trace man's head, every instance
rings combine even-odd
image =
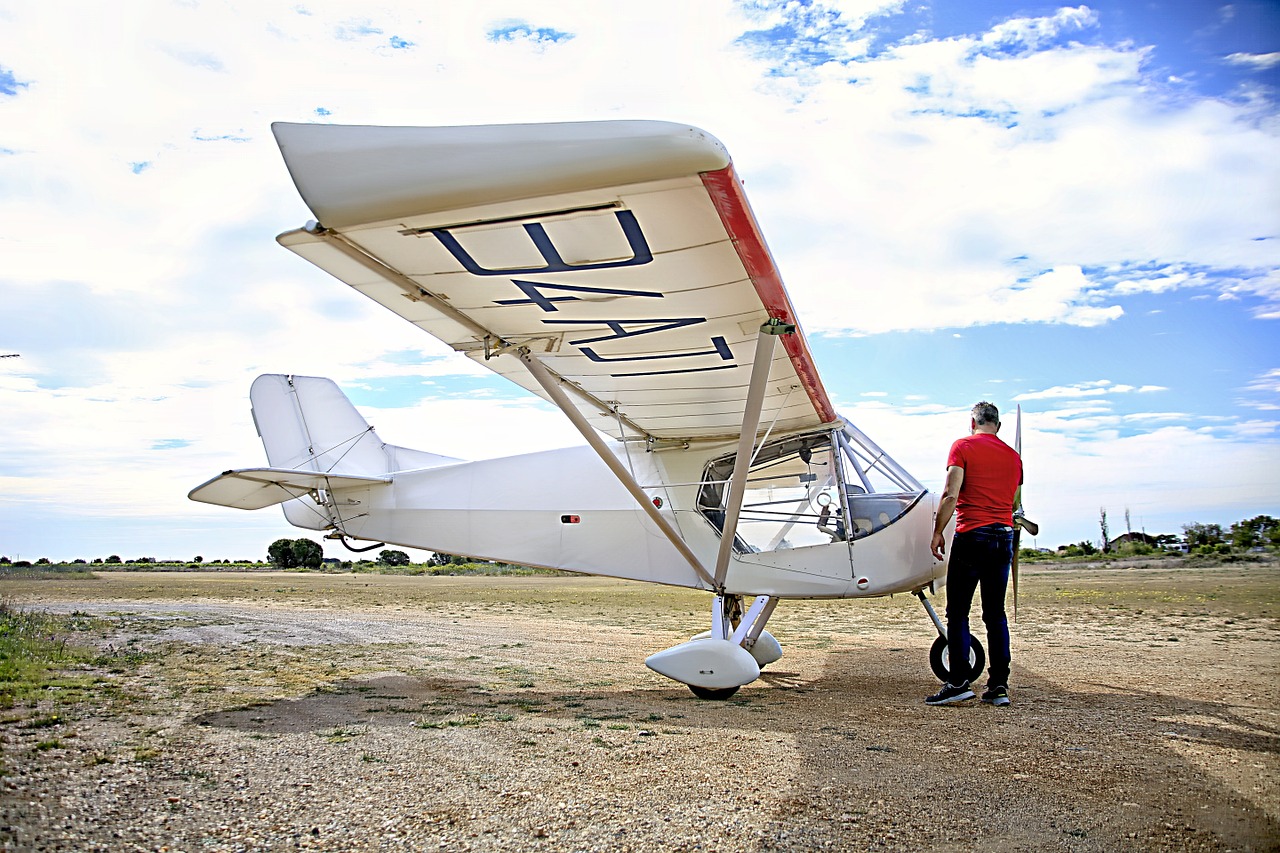
[[[975,431],[994,433],[998,431],[1000,425],[998,408],[992,403],[985,401],[980,401],[973,406],[971,412],[972,426]]]

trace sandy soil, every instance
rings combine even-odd
[[[1027,570],[1014,634],[1013,705],[930,708],[921,699],[936,687],[926,662],[933,633],[918,603],[909,597],[867,602],[784,602],[770,624],[786,655],[728,702],[703,702],[642,666],[644,657],[706,627],[708,596],[593,578],[412,578],[354,575],[105,574],[95,581],[4,581],[0,596],[53,611],[89,613],[109,620],[99,642],[123,661],[100,705],[33,709],[0,723],[0,849],[7,850],[909,850],[1280,850],[1280,629],[1280,567]],[[58,723],[31,727],[34,713],[61,711]]]

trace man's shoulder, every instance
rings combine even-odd
[[[999,436],[989,433],[977,433],[972,435],[959,438],[953,443],[952,450],[953,454],[962,454],[969,450],[989,458],[1002,455],[1018,457],[1017,451],[1005,442]]]

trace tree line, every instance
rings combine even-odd
[[[1090,556],[1100,554],[1110,554],[1120,556],[1139,556],[1173,550],[1202,555],[1223,555],[1263,548],[1280,549],[1280,520],[1268,515],[1260,515],[1232,523],[1226,529],[1220,524],[1209,524],[1194,522],[1182,525],[1183,535],[1134,533],[1130,527],[1129,511],[1125,511],[1126,533],[1110,539],[1107,511],[1103,507],[1099,513],[1100,539],[1098,544],[1087,540],[1058,547],[1057,556]]]
[[[1280,520],[1266,514],[1234,522],[1225,528],[1220,524],[1194,522],[1182,525],[1183,535],[1133,533],[1131,529],[1124,535],[1110,539],[1106,508],[1100,510],[1101,545],[1087,540],[1058,547],[1057,556],[1089,556],[1099,554],[1138,556],[1176,549],[1196,554],[1226,554],[1260,548],[1280,549]],[[289,539],[276,539],[268,548],[267,562],[274,567],[285,569],[303,568],[316,569],[328,563],[351,569],[353,561],[325,560],[321,544],[307,538]],[[158,560],[152,556],[124,560],[116,553],[104,558],[76,559],[66,565],[103,566],[147,565],[179,563],[206,564],[203,556],[198,555],[189,561]],[[427,560],[426,566],[436,568],[455,565],[485,564],[489,561],[437,552]],[[385,549],[380,551],[375,562],[380,565],[394,567],[411,565],[411,559],[404,550]],[[23,568],[53,565],[49,559],[42,557],[33,562],[0,556],[0,567]],[[256,560],[211,560],[206,565],[253,565]],[[1125,510],[1125,524],[1129,528],[1129,511]],[[1029,556],[1038,553],[1030,549],[1024,549]]]

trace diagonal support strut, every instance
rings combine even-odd
[[[555,405],[566,415],[598,455],[670,542],[695,571],[707,584],[716,588],[720,586],[670,523],[658,510],[624,464],[612,453],[599,434],[573,404],[559,384],[563,381],[533,356],[527,348],[521,348],[516,354]]]
[[[777,336],[793,333],[796,326],[771,318],[759,331],[737,453],[726,501],[725,516],[715,570],[715,588],[722,589],[726,578],[742,502],[744,497],[750,462],[760,421],[767,384],[771,371],[774,350]]]

